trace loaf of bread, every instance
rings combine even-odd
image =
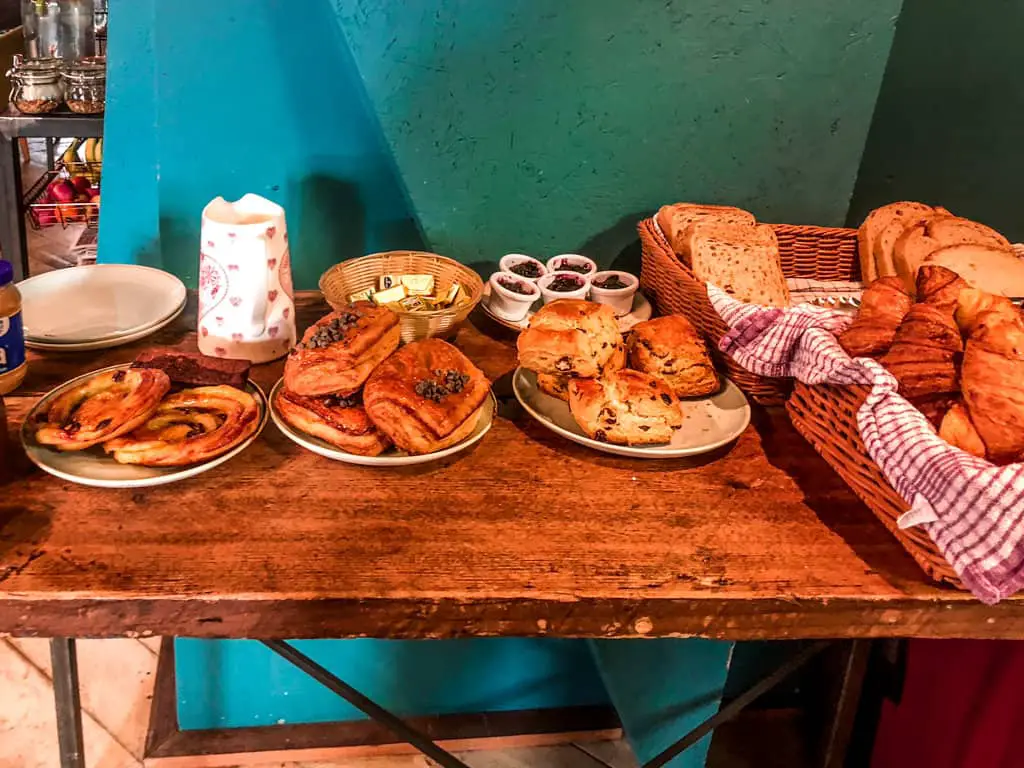
[[[932,251],[925,259],[924,263],[945,267],[958,274],[971,286],[995,295],[1019,297],[1024,296],[1024,262],[1009,249],[992,245],[962,244],[948,246]]]
[[[913,290],[919,268],[931,254],[946,247],[967,244],[998,249],[1009,249],[1009,244],[1001,234],[981,224],[966,219],[935,213],[906,228],[894,244],[893,259],[897,274],[903,279],[909,290]]]
[[[889,267],[884,269],[882,265],[886,260],[879,255],[885,253],[891,254],[892,247],[908,221],[932,213],[934,209],[930,206],[915,202],[895,202],[875,209],[867,217],[858,230],[858,251],[863,282],[870,283],[879,277],[892,276],[896,273]]]
[[[694,224],[690,229],[687,250],[690,255],[692,271],[699,279],[713,283],[728,293],[743,301],[769,306],[786,307],[790,305],[790,296],[781,265],[778,242],[772,226],[765,224],[751,226],[710,222]]]
[[[713,222],[748,227],[753,227],[756,223],[755,217],[750,212],[732,206],[704,205],[689,203],[676,204],[663,206],[656,216],[657,223],[676,254],[689,266],[690,262],[688,246],[689,229],[697,223]]]

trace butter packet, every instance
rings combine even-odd
[[[400,280],[401,284],[405,286],[409,295],[429,295],[433,293],[435,280],[433,275],[425,274],[412,274],[410,275],[401,275]]]
[[[377,291],[383,291],[393,288],[401,284],[401,276],[397,275],[382,275],[378,277],[378,282]]]
[[[349,297],[349,302],[354,303],[360,301],[370,301],[375,293],[374,289],[370,288],[363,291],[351,294]]]
[[[378,305],[382,305],[399,302],[407,296],[406,288],[400,284],[393,287],[375,292],[372,297],[373,301]]]

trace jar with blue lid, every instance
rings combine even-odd
[[[26,358],[21,309],[21,294],[13,282],[13,267],[8,261],[0,261],[0,395],[4,395],[14,390],[22,383],[27,371]]]

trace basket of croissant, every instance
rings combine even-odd
[[[919,265],[912,291],[902,275],[880,277],[866,288],[858,314],[837,340],[850,357],[874,359],[898,381],[899,393],[925,417],[943,441],[998,468],[1024,461],[1024,317],[1011,299],[973,287],[956,273],[936,263]],[[813,386],[798,382],[787,405],[793,424],[883,522],[931,578],[963,588],[962,581],[924,527],[898,524],[915,500],[902,498],[869,454],[858,423],[858,412],[870,393],[868,387]]]
[[[748,371],[717,352],[719,340],[729,330],[709,301],[706,283],[710,281],[741,301],[776,307],[789,307],[791,302],[787,278],[852,281],[858,279],[857,229],[758,223],[752,213],[732,206],[679,203],[662,207],[655,216],[638,223],[642,252],[641,287],[662,314],[681,314],[694,325],[715,352],[717,365],[754,401],[763,405],[779,405],[785,401],[793,384],[790,378],[764,378]]]

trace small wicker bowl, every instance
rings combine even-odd
[[[415,312],[399,311],[401,338],[404,343],[435,336],[445,336],[451,334],[481,300],[483,289],[483,282],[476,272],[452,259],[428,252],[410,251],[390,251],[368,255],[343,262],[328,269],[320,278],[319,287],[327,302],[336,311],[349,304],[349,296],[376,287],[378,278],[383,275],[429,274],[435,277],[435,294],[444,296],[455,281],[461,285],[461,301],[454,306],[439,310]]]

